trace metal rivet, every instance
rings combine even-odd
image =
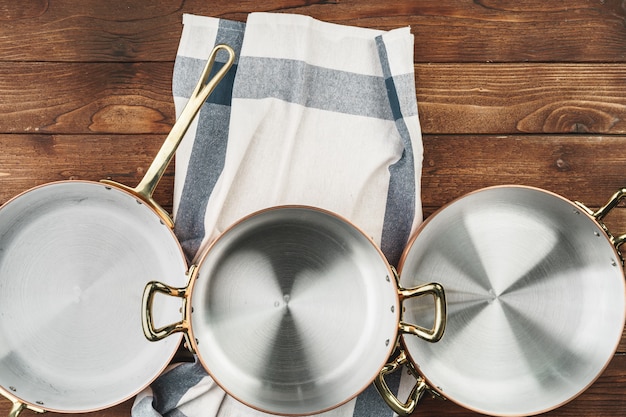
[[[611,265],[615,267],[617,266],[617,262],[613,259],[611,261]]]
[[[199,340],[196,338],[194,338],[196,345],[199,345]]]
[[[109,186],[105,186],[106,191],[107,190],[111,190],[113,188]]]
[[[161,218],[160,223],[163,225],[165,225],[165,223]]]
[[[387,274],[386,279],[387,280],[385,281],[390,282],[390,278]]]
[[[574,212],[576,215],[580,215],[580,211],[576,210],[574,210]]]
[[[17,390],[14,386],[10,386],[9,389],[12,391],[16,392]]]
[[[391,306],[391,311],[392,313],[395,312],[395,306]]]
[[[137,204],[142,205],[142,202],[140,200],[136,200]]]
[[[390,341],[388,338],[385,342],[385,346],[389,346]]]
[[[40,405],[44,405],[44,402],[42,401],[36,401],[36,404]]]

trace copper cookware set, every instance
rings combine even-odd
[[[166,367],[183,340],[216,382],[233,397],[257,410],[282,415],[310,415],[333,409],[351,400],[373,382],[388,405],[399,415],[411,415],[424,393],[434,393],[480,413],[507,416],[540,414],[570,401],[592,384],[611,360],[623,333],[626,310],[622,247],[626,236],[613,236],[602,220],[626,195],[626,189],[620,190],[597,212],[545,190],[515,185],[481,189],[451,202],[424,222],[408,243],[396,272],[371,238],[344,217],[313,206],[283,206],[266,209],[239,220],[219,236],[193,265],[188,265],[172,229],[173,221],[151,197],[184,134],[204,102],[235,61],[233,49],[221,44],[213,50],[193,95],[140,184],[134,189],[112,182],[69,181],[52,183],[26,191],[0,207],[0,393],[14,402],[9,417],[17,417],[21,411],[87,412],[105,408],[127,400],[149,385]],[[417,380],[408,399],[400,399],[387,387],[386,376],[407,367]],[[226,54],[225,63],[210,76],[218,54]]]

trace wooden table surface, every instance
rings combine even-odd
[[[455,198],[482,187],[501,184],[522,184],[543,188],[599,208],[613,192],[626,185],[626,2],[615,0],[579,0],[557,1],[531,0],[402,0],[396,1],[366,0],[148,0],[0,0],[0,203],[33,186],[57,180],[110,178],[134,186],[141,178],[175,120],[170,81],[184,12],[244,21],[249,11],[296,12],[334,23],[384,29],[410,25],[415,37],[416,91],[425,147],[422,197],[426,216]],[[606,370],[588,390],[568,404],[547,414],[551,416],[626,416],[626,337]],[[425,399],[416,416],[469,416],[474,414],[448,401]],[[154,197],[168,209],[172,206],[173,167],[169,168]],[[622,203],[607,219],[616,234],[626,232],[626,206]],[[96,417],[128,416],[132,401],[90,415]],[[8,412],[10,402],[0,399],[0,415]]]

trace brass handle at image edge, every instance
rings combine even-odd
[[[383,399],[392,410],[400,417],[406,417],[410,415],[414,412],[417,405],[423,394],[430,389],[422,378],[418,375],[413,366],[408,360],[405,351],[401,349],[399,355],[391,362],[385,365],[374,380],[374,384],[377,390]],[[401,369],[406,365],[412,374],[417,377],[417,381],[410,393],[406,402],[402,402],[392,393],[385,380],[385,376]]]
[[[435,311],[433,327],[430,329],[420,326],[400,321],[399,326],[400,332],[417,336],[429,342],[438,342],[443,336],[445,329],[447,320],[446,301],[444,288],[439,283],[427,283],[414,288],[406,289],[399,286],[398,291],[401,305],[404,300],[411,298],[427,295],[432,295],[434,299],[434,307]]]
[[[600,208],[595,212],[582,203],[577,201],[575,204],[582,208],[588,214],[595,218],[595,219],[607,234],[611,242],[615,247],[621,257],[622,265],[624,265],[624,257],[619,248],[626,242],[626,233],[619,236],[613,235],[603,221],[604,217],[624,199],[626,198],[626,187],[620,189],[612,195],[604,206]]]
[[[8,417],[17,417],[26,409],[30,410],[37,413],[43,413],[47,412],[44,409],[37,407],[31,405],[23,402],[18,399],[11,394],[1,388],[0,389],[0,394],[7,399],[12,402],[12,405]]]
[[[213,49],[209,56],[198,83],[155,158],[140,183],[134,188],[119,183],[111,180],[100,181],[123,189],[139,198],[155,210],[171,229],[173,226],[173,222],[170,216],[153,198],[153,194],[166,169],[193,120],[206,100],[233,65],[235,58],[235,51],[229,45],[219,44]],[[228,59],[210,80],[209,78],[217,55],[220,50],[228,52]]]
[[[145,337],[150,341],[154,342],[162,340],[175,333],[182,332],[185,338],[186,345],[191,351],[192,347],[189,338],[189,327],[186,319],[187,315],[187,288],[176,288],[157,281],[151,281],[145,286],[142,298],[142,327]],[[152,313],[153,308],[154,298],[157,293],[174,297],[178,297],[182,299],[182,316],[181,321],[157,328],[155,325]]]

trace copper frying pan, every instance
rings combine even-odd
[[[595,212],[548,191],[523,186],[501,186],[478,190],[454,201],[433,215],[420,227],[402,258],[400,266],[402,285],[417,285],[423,276],[436,276],[445,288],[448,302],[448,319],[445,337],[437,344],[425,344],[414,338],[402,338],[403,353],[382,370],[376,385],[399,415],[411,415],[422,394],[429,391],[482,414],[501,416],[529,416],[549,411],[570,401],[581,393],[597,379],[613,357],[623,333],[626,311],[626,298],[622,255],[619,249],[626,240],[626,235],[613,236],[602,220],[626,195],[626,188],[616,192],[604,206]],[[406,363],[418,378],[418,384],[408,400],[404,403],[391,395],[384,382],[384,375],[401,368]],[[408,302],[406,316],[408,320],[428,319],[430,311]]]
[[[174,337],[162,344],[151,344],[142,336],[140,307],[145,282],[161,276],[181,285],[186,282],[186,261],[172,229],[172,221],[164,210],[153,200],[152,195],[184,134],[202,105],[234,62],[234,52],[229,46],[219,45],[212,51],[197,87],[142,181],[135,189],[111,182],[70,181],[53,183],[31,189],[7,202],[0,210],[0,393],[15,403],[9,415],[15,417],[25,408],[36,411],[83,412],[106,408],[134,396],[159,375],[178,348],[181,337]],[[220,50],[227,55],[226,63],[211,76],[213,65]],[[155,320],[172,321],[179,317],[168,308]]]

